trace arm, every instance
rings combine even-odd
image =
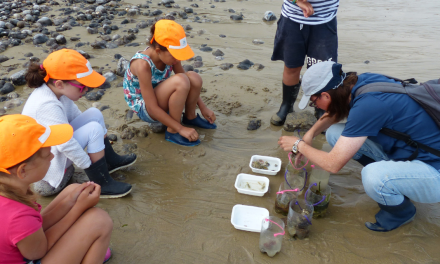
[[[98,203],[101,190],[100,186],[96,184],[90,184],[80,193],[75,204],[72,208],[61,220],[54,224],[54,225],[44,232],[47,239],[47,251],[49,251],[53,246],[65,233],[78,219],[86,210],[94,206]]]
[[[313,144],[312,143],[313,138],[315,137],[335,123],[337,123],[336,119],[333,117],[327,117],[329,113],[325,113],[306,133],[302,139],[309,145]],[[292,145],[293,147],[293,143],[296,141],[292,141]]]
[[[149,114],[157,120],[164,124],[165,126],[169,127],[178,132],[182,130],[183,126],[166,113],[158,104],[156,96],[151,83],[151,69],[147,61],[140,60],[136,60],[131,63],[130,68],[133,74],[138,77],[142,96],[144,100],[146,108]]]
[[[92,183],[90,182],[86,182],[82,184],[74,184],[70,185],[63,190],[41,213],[43,220],[43,230],[45,231],[61,220],[72,208],[76,202],[79,195],[84,189]]]
[[[297,0],[296,4],[302,9],[303,13],[306,18],[314,14],[314,10],[311,4],[306,1],[308,0]]]
[[[328,153],[324,151],[318,150],[314,148],[302,140],[298,145],[298,151],[305,156],[308,157],[311,162],[332,173],[337,173],[355,154],[361,147],[367,138],[366,136],[349,138],[349,137],[340,136],[340,137],[333,149]],[[293,136],[289,137],[283,136],[285,137],[281,137],[278,143],[285,151],[291,151],[293,144],[290,144],[290,138],[295,142],[298,138]]]
[[[67,142],[60,145],[54,146],[58,151],[63,153],[67,158],[73,161],[75,165],[76,165],[82,169],[86,169],[91,165],[91,161],[89,157],[79,144],[73,137]],[[67,117],[64,112],[62,108],[58,105],[54,104],[43,104],[37,111],[36,119],[40,123],[47,126],[61,124],[69,124]]]

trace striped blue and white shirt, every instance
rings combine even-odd
[[[307,0],[312,6],[314,10],[314,14],[307,18],[304,17],[302,9],[288,0],[284,0],[284,4],[282,6],[281,14],[286,17],[296,22],[301,24],[314,25],[323,24],[328,22],[332,20],[336,15],[338,10],[339,4],[339,0]]]

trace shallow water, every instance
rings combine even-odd
[[[200,6],[194,11],[220,23],[196,23],[178,20],[180,24],[190,24],[194,28],[188,41],[196,54],[203,56],[202,75],[207,92],[203,94],[218,117],[218,130],[198,130],[203,139],[200,146],[193,148],[180,147],[164,141],[164,134],[151,134],[146,138],[137,138],[122,142],[137,144],[138,162],[131,168],[121,172],[134,187],[132,194],[122,199],[100,201],[98,205],[110,214],[115,224],[111,242],[114,255],[109,263],[316,263],[439,263],[440,209],[439,204],[417,205],[418,214],[413,222],[390,233],[377,233],[366,230],[364,221],[372,221],[379,207],[364,193],[360,175],[361,166],[351,160],[339,173],[330,176],[329,184],[333,189],[327,217],[313,220],[308,239],[293,241],[285,234],[281,252],[272,259],[259,251],[259,234],[236,230],[230,222],[232,208],[236,203],[264,207],[274,216],[274,201],[288,160],[286,153],[277,146],[277,139],[282,135],[292,134],[269,124],[270,117],[278,108],[281,97],[282,62],[270,62],[277,22],[262,22],[264,12],[271,9],[279,18],[282,1],[253,0],[245,1],[210,2],[206,1],[195,1]],[[398,1],[372,2],[357,0],[342,0],[338,15],[339,45],[339,59],[345,71],[378,72],[402,78],[415,78],[422,81],[439,77],[440,1]],[[240,173],[253,174],[248,165],[252,155],[264,155],[282,158],[282,170],[275,176],[268,176],[270,180],[269,191],[262,198],[239,194],[234,187],[235,178]],[[121,87],[108,89],[100,103],[112,107],[103,112],[111,133],[116,133],[116,127],[124,123],[126,107]],[[128,58],[143,47],[122,47],[112,50],[92,50],[90,46],[80,47],[95,56],[91,61],[92,65],[115,69],[113,54],[119,53]],[[16,59],[1,63],[3,72],[6,66],[25,62],[16,60],[29,51],[42,58],[47,55],[40,48],[27,46],[10,48],[3,54]],[[260,72],[252,68],[246,71],[238,70],[235,66],[245,58],[265,66]],[[213,55],[198,50],[201,44],[207,44],[215,50],[219,48],[225,53],[223,61],[216,61]],[[87,35],[83,27],[64,32],[66,38],[81,33],[82,41],[93,41],[97,35]],[[247,121],[253,117],[262,118],[262,127],[255,131],[246,131]],[[244,13],[245,19],[240,22],[230,21],[229,7]],[[322,135],[313,143],[317,149],[331,150]],[[223,72],[217,65],[227,62],[234,63],[234,68]],[[78,105],[83,110],[89,108],[92,102],[80,98]],[[18,88],[23,100],[31,92],[28,88]],[[148,33],[145,29],[135,42],[143,42]],[[122,36],[122,30],[136,26],[129,23],[116,32]],[[130,125],[139,126],[143,125],[136,116]],[[261,39],[266,43],[259,45],[251,44],[253,39]],[[190,2],[176,0],[181,7],[190,6]],[[43,198],[39,200],[45,206],[52,198]],[[20,106],[7,113],[21,112]],[[114,22],[118,27],[122,18],[118,17]],[[115,145],[119,149],[123,145],[120,139]],[[143,2],[130,0],[126,3],[135,4]],[[205,33],[199,36],[196,32],[203,29]],[[149,18],[137,17],[138,22]],[[220,38],[218,34],[225,34],[227,38]]]

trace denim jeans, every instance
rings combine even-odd
[[[365,155],[376,161],[363,168],[361,172],[362,176],[362,181],[365,191],[372,199],[381,204],[386,205],[398,205],[402,203],[405,196],[416,202],[423,203],[433,203],[440,202],[440,172],[433,167],[419,160],[407,161],[396,161],[390,160],[379,144],[367,139],[358,152],[354,155],[353,159],[359,159],[361,155]],[[326,131],[326,137],[329,144],[333,147],[341,135],[345,127],[345,124],[334,124]]]

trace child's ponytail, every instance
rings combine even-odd
[[[28,86],[31,88],[37,88],[44,84],[45,83],[44,79],[46,75],[46,71],[45,70],[42,66],[42,64],[35,63],[31,63],[25,76],[26,81]]]

